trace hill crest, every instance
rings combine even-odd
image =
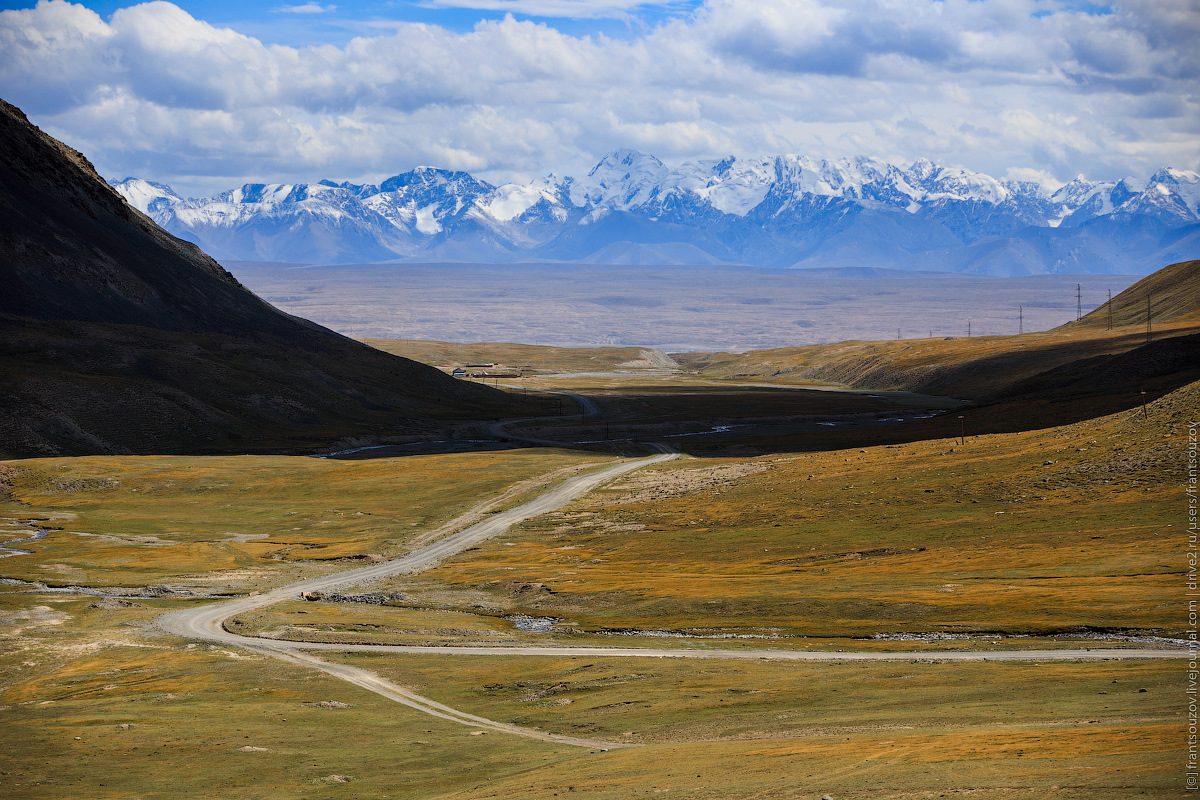
[[[14,105],[0,104],[0,286],[0,385],[0,458],[52,454],[221,452],[257,452],[320,448],[347,437],[430,437],[455,419],[520,415],[539,401],[522,401],[486,387],[455,381],[434,368],[381,352],[276,309],[257,297],[193,244],[177,240],[131,206],[101,180],[85,157],[37,129]]]

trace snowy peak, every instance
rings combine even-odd
[[[360,194],[366,207],[379,214],[408,235],[432,236],[442,232],[448,220],[460,216],[480,198],[490,194],[495,188],[465,172],[444,170],[431,167],[418,167],[413,170],[388,178],[377,187],[369,186],[362,187]]]
[[[659,175],[667,171],[665,165],[655,156],[628,149],[618,149],[612,151],[602,158],[592,170],[588,173],[588,177],[599,183],[612,182],[615,176],[616,182],[628,182],[636,176]]]
[[[1151,177],[1147,186],[1147,192],[1153,186],[1160,195],[1172,195],[1177,198],[1180,204],[1190,212],[1193,217],[1200,217],[1200,174],[1193,171],[1162,168]]]
[[[1077,208],[1082,206],[1098,193],[1109,195],[1115,184],[1111,183],[1089,181],[1084,176],[1080,175],[1051,194],[1050,198],[1051,202],[1070,208]]]
[[[609,152],[584,178],[572,183],[570,194],[571,201],[578,206],[602,206],[619,210],[627,210],[644,205],[656,196],[659,186],[670,172],[660,160],[653,156],[633,150],[622,149]]]
[[[773,159],[761,157],[740,161],[733,156],[729,156],[719,161],[700,161],[682,165],[678,171],[682,179],[676,184],[681,190],[693,192],[697,197],[722,213],[743,217],[762,202],[770,188],[773,171]]]
[[[275,206],[286,203],[297,204],[308,200],[315,194],[319,195],[324,191],[336,191],[322,185],[260,184],[247,184],[218,196],[229,203],[244,204],[253,204],[263,206]]]
[[[922,159],[904,168],[868,155],[829,161],[796,154],[689,161],[671,168],[652,155],[629,149],[611,151],[582,179],[555,176],[495,186],[466,172],[420,167],[391,177],[376,186],[324,180],[309,184],[247,184],[209,198],[182,198],[167,186],[131,177],[112,185],[133,204],[173,233],[199,243],[221,258],[340,262],[425,257],[435,260],[601,259],[639,251],[707,253],[711,259],[774,266],[820,261],[828,248],[838,263],[859,263],[869,252],[876,267],[927,249],[945,252],[1002,237],[1083,236],[1100,225],[1147,232],[1142,241],[1158,241],[1164,231],[1200,220],[1200,175],[1193,171],[1163,168],[1142,186],[1130,179],[1116,183],[1090,181],[1081,176],[1052,192],[1032,181],[999,181],[991,176]],[[1053,256],[1053,249],[1037,243],[1028,259],[1054,259],[1046,268],[1088,263],[1084,248]],[[1103,264],[1119,265],[1120,257],[1106,251],[1095,256]],[[1192,258],[1181,244],[1171,251]]]
[[[920,174],[914,173],[915,184],[925,192],[922,200],[926,202],[935,202],[940,200],[977,201],[993,204],[1004,203],[1009,197],[1009,192],[1000,182],[990,176],[958,168],[936,167],[930,165],[922,168]]]
[[[152,207],[165,201],[167,205],[182,199],[168,186],[146,180],[129,177],[119,182],[108,182],[119,193],[133,206],[147,215],[152,215]]]
[[[553,215],[565,217],[564,204],[565,188],[556,176],[552,175],[525,185],[509,183],[496,187],[491,193],[476,200],[476,206],[491,218],[501,222],[508,222],[524,215],[536,206],[543,205],[561,212]]]
[[[941,169],[928,159],[922,158],[913,163],[906,172],[914,178],[918,184],[928,180]]]
[[[1001,183],[1009,194],[1011,198],[1024,198],[1042,200],[1048,199],[1051,194],[1035,181],[1006,180]]]
[[[382,193],[399,193],[403,195],[426,198],[434,194],[448,194],[457,197],[472,197],[485,194],[495,188],[465,172],[443,170],[431,167],[418,167],[413,170],[393,176],[379,185],[378,191]]]

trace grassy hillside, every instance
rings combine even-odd
[[[1169,265],[1142,279],[1113,298],[1111,315],[1114,328],[1145,328],[1147,317],[1146,299],[1150,299],[1150,315],[1153,328],[1161,328],[1166,332],[1184,325],[1193,326],[1200,325],[1200,259]],[[1110,317],[1108,304],[1106,303],[1086,314],[1079,322],[1065,324],[1062,329],[1108,329]]]
[[[824,381],[858,388],[898,389],[979,401],[964,412],[978,421],[977,431],[1019,430],[1021,421],[1039,427],[1101,415],[1139,403],[1144,389],[1152,399],[1196,379],[1200,365],[1196,335],[1200,329],[1200,261],[1170,265],[1113,298],[1113,328],[1109,330],[1107,307],[1096,309],[1080,320],[1050,331],[1015,336],[856,342],[730,354],[673,354],[682,365],[707,377],[785,383]],[[1152,297],[1153,334],[1148,341],[1145,320],[1145,296]]]
[[[683,366],[714,377],[768,378],[783,382],[818,380],[868,388],[893,388],[972,399],[999,389],[1013,382],[1082,358],[1125,352],[1146,342],[1145,296],[1152,297],[1152,326],[1156,336],[1175,336],[1200,331],[1200,260],[1167,266],[1112,298],[1113,328],[1109,331],[1107,303],[1079,320],[1050,331],[1011,336],[949,338],[841,343],[730,354],[712,353],[673,354]]]
[[[347,438],[430,435],[442,420],[530,415],[545,401],[512,397],[480,386],[455,382],[436,369],[386,354],[279,311],[257,298],[200,250],[165,233],[108,187],[82,155],[39,131],[14,106],[0,103],[0,298],[0,457],[101,453],[237,452],[308,448]]]
[[[1045,635],[1099,630],[1182,635],[1185,621],[1175,605],[1164,602],[1178,581],[1182,527],[1179,468],[1186,460],[1187,426],[1200,408],[1199,381],[1138,409],[1036,432],[969,436],[965,444],[944,440],[746,459],[680,462],[630,476],[566,510],[539,518],[396,588],[443,603],[561,619],[560,635],[572,640],[589,631],[653,630],[693,636],[740,635],[792,646],[821,646],[821,641],[891,634]],[[372,617],[373,634],[386,634],[388,621]],[[398,614],[392,625],[410,625]],[[980,638],[968,646],[990,646]]]

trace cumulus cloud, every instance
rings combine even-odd
[[[931,4],[868,2],[856,6],[830,6],[816,0],[762,0],[751,5],[739,0],[713,0],[699,16],[698,29],[708,36],[717,51],[768,69],[801,73],[861,75],[874,57],[894,54],[929,63],[944,63],[958,52],[958,34],[944,25],[940,8]]]
[[[455,8],[494,11],[540,17],[581,19],[596,18],[623,18],[636,9],[651,7],[671,7],[684,4],[659,0],[425,0],[421,5],[431,8]]]
[[[1107,178],[1149,173],[1164,163],[1194,169],[1200,160],[1196,41],[1197,23],[1187,0],[1138,0],[1103,14],[1037,0],[714,0],[627,38],[569,34],[553,26],[507,16],[462,31],[399,21],[386,33],[358,36],[343,44],[295,47],[273,44],[195,18],[167,1],[125,7],[106,18],[64,0],[41,0],[35,9],[0,11],[0,91],[45,128],[83,150],[110,176],[141,175],[201,194],[248,180],[378,179],[422,163],[470,170],[495,180],[584,172],[613,147],[638,147],[669,161],[787,151],[832,158],[863,153],[901,162],[923,157],[1001,175],[1047,175],[1065,181],[1079,173]],[[636,9],[634,0],[512,0],[525,14],[547,13],[555,5],[577,17]],[[509,6],[500,0],[428,0],[445,5]]]
[[[274,8],[273,11],[279,13],[306,14],[318,14],[334,12],[338,7],[335,5],[324,5],[314,2],[309,2],[302,5],[285,5]]]

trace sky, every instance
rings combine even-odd
[[[669,165],[696,159],[793,153],[828,159],[870,155],[905,167],[919,157],[1011,179],[1039,180],[1052,187],[1082,174],[1094,180],[1143,179],[1162,166],[1200,169],[1200,7],[1195,0],[1133,0],[1109,5],[1073,0],[449,0],[338,2],[222,0],[133,3],[109,0],[0,2],[0,96],[23,109],[35,124],[86,154],[105,178],[141,177],[171,185],[183,195],[204,196],[248,182],[376,181],[421,165],[464,170],[496,183],[547,175],[583,175],[610,150],[628,147],[656,155]]]

